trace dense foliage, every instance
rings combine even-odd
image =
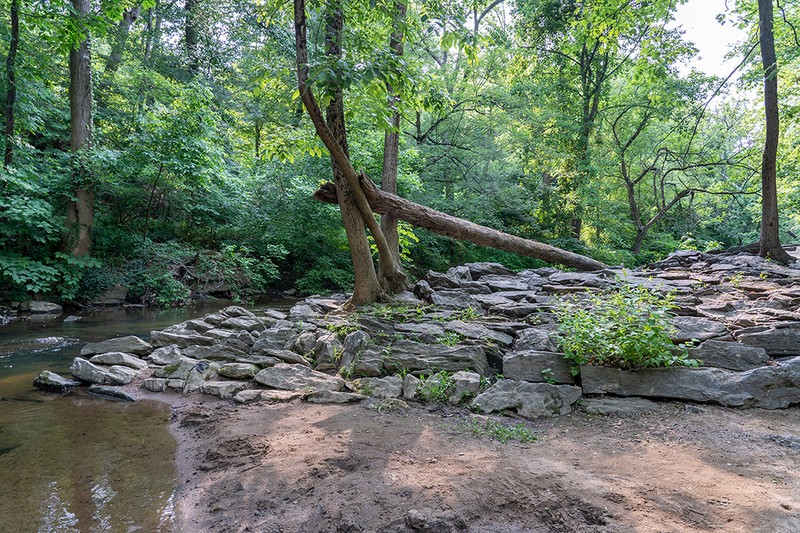
[[[0,94],[16,89],[13,130],[2,141],[13,150],[13,159],[0,173],[0,301],[38,297],[88,301],[116,282],[129,286],[133,300],[171,306],[203,293],[243,296],[275,287],[295,286],[302,292],[349,290],[354,277],[338,207],[313,201],[312,194],[331,174],[330,163],[297,97],[291,5],[273,0],[143,0],[93,0],[89,17],[80,17],[70,1],[19,1],[19,38],[15,57],[0,49],[6,67]],[[760,71],[749,42],[741,43],[744,74],[736,97],[721,80],[684,67],[696,51],[671,22],[677,2],[607,0],[410,1],[401,28],[406,52],[399,58],[388,49],[399,2],[387,0],[343,0],[338,3],[309,2],[310,77],[323,103],[331,98],[330,86],[344,89],[352,164],[376,181],[380,180],[384,133],[391,130],[391,112],[401,112],[398,194],[425,205],[513,234],[548,242],[614,264],[639,265],[681,248],[705,249],[745,244],[758,239],[761,108],[756,105]],[[794,27],[776,18],[784,124],[778,178],[783,229],[788,240],[800,232],[800,187],[793,177],[799,163],[796,88],[797,59]],[[412,275],[475,259],[499,261],[517,269],[540,265],[537,261],[450,240],[400,225],[402,260]],[[91,148],[70,152],[69,51],[91,35],[94,118]],[[91,190],[94,200],[91,256],[66,254],[64,211],[78,187]],[[341,7],[345,19],[343,56],[334,62],[323,54],[325,17],[334,4]],[[757,23],[755,2],[739,1],[727,21],[752,31]],[[11,0],[0,0],[0,43],[12,42]],[[780,19],[795,21],[796,7],[786,1]],[[387,83],[395,96],[388,106]]]

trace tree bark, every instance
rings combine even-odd
[[[306,40],[305,0],[294,0],[294,13],[298,86],[300,96],[318,135],[330,153],[332,159],[344,177],[348,188],[359,210],[363,221],[369,229],[375,241],[379,254],[380,270],[378,278],[384,290],[393,294],[406,287],[406,278],[398,261],[393,261],[385,238],[376,220],[360,185],[358,176],[351,164],[348,156],[331,132],[308,85],[308,56]]]
[[[777,76],[778,70],[774,44],[772,0],[758,0],[760,44],[764,74],[764,94],[766,129],[765,143],[762,158],[762,211],[759,255],[785,263],[794,260],[782,247],[780,242],[777,194],[777,154],[779,138],[778,84]]]
[[[199,32],[197,24],[197,6],[198,0],[185,0],[185,43],[187,54],[187,63],[189,71],[194,77],[199,70]]]
[[[69,59],[70,83],[69,91],[70,103],[71,148],[73,156],[73,170],[72,175],[76,192],[74,198],[70,200],[67,207],[64,249],[75,256],[89,255],[91,250],[91,232],[93,224],[93,213],[94,193],[90,178],[81,159],[81,153],[91,147],[92,137],[92,92],[90,39],[87,32],[87,37],[71,50]],[[76,15],[83,20],[90,14],[90,0],[73,0],[73,5]]]
[[[334,180],[338,188],[343,191],[339,202],[340,212],[348,241],[354,270],[354,288],[351,303],[358,306],[375,301],[381,296],[381,289],[372,259],[371,252],[360,211],[351,189],[341,169],[332,157],[331,162]],[[347,141],[342,88],[335,85],[332,89],[334,96],[326,111],[326,123],[336,143],[349,159],[349,153]],[[329,59],[338,59],[342,52],[340,40],[344,21],[339,5],[332,5],[326,19],[326,53]]]
[[[585,271],[607,268],[603,263],[587,257],[535,241],[508,234],[455,217],[415,203],[395,195],[380,190],[367,178],[361,174],[360,179],[362,187],[369,202],[375,212],[383,215],[389,213],[415,226],[449,237],[542,260],[554,264],[559,264]],[[315,194],[315,199],[328,203],[337,203],[337,191],[334,184],[326,183]]]
[[[381,185],[382,190],[392,194],[397,194],[397,177],[399,161],[399,139],[400,113],[399,109],[400,97],[396,94],[392,85],[387,82],[388,103],[392,114],[390,121],[391,129],[385,133]],[[390,50],[398,59],[404,55],[404,33],[401,27],[406,15],[407,6],[404,2],[396,1],[395,6],[396,13],[393,32],[390,39]],[[395,261],[400,262],[400,255],[398,225],[397,218],[388,213],[381,216],[381,229],[386,238],[390,253]]]
[[[12,0],[10,10],[11,36],[6,64],[6,81],[7,89],[5,107],[5,125],[4,136],[5,140],[4,161],[4,168],[10,166],[13,162],[15,119],[16,85],[16,58],[19,41],[19,7],[18,0]]]
[[[122,20],[119,23],[115,40],[105,66],[105,75],[115,73],[121,62],[128,38],[130,34],[130,30],[134,22],[138,19],[140,12],[140,7],[135,7],[124,11]]]

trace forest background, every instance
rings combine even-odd
[[[323,106],[343,94],[350,158],[354,167],[380,182],[387,136],[398,135],[397,193],[418,203],[521,237],[545,242],[615,265],[638,266],[680,249],[709,250],[758,242],[761,214],[761,161],[764,138],[757,2],[741,0],[719,17],[727,26],[740,28],[747,37],[731,52],[740,68],[728,81],[686,67],[697,51],[671,23],[680,0],[499,0],[445,1],[332,0],[308,3],[309,81]],[[331,179],[331,161],[304,110],[297,87],[295,36],[291,4],[273,0],[3,1],[1,22],[6,67],[0,90],[5,97],[4,167],[0,174],[0,298],[5,302],[33,297],[86,303],[116,283],[130,288],[130,301],[173,306],[203,293],[243,297],[272,288],[294,286],[303,293],[351,290],[354,273],[338,208],[312,199],[320,184]],[[800,69],[796,6],[785,0],[776,4],[775,29],[782,124],[777,177],[782,239],[795,242],[800,231],[798,98]],[[543,266],[540,261],[441,237],[400,222],[399,237],[402,263],[412,276],[466,261],[499,261],[513,268]],[[342,13],[341,55],[325,53],[331,11]],[[402,54],[391,43],[401,35]],[[75,121],[86,123],[76,139]],[[82,63],[90,75],[76,78]]]

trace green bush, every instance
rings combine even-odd
[[[672,311],[676,307],[672,295],[664,295],[651,291],[644,287],[624,284],[616,288],[581,301],[565,300],[557,308],[555,312],[559,322],[557,332],[560,346],[568,360],[573,364],[573,373],[577,375],[580,366],[588,364],[629,370],[645,368],[677,366],[698,366],[698,361],[688,358],[686,345],[675,346],[670,338]]]

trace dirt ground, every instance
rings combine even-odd
[[[404,532],[416,530],[438,532],[694,532],[698,531],[790,533],[800,531],[800,407],[779,411],[741,410],[677,403],[663,403],[657,412],[625,418],[580,414],[524,423],[538,434],[538,442],[502,444],[463,427],[469,412],[415,406],[391,411],[362,405],[318,405],[302,403],[239,406],[211,400],[175,404],[173,429],[179,444],[178,529],[187,532]],[[499,417],[506,423],[515,424],[521,420]]]

